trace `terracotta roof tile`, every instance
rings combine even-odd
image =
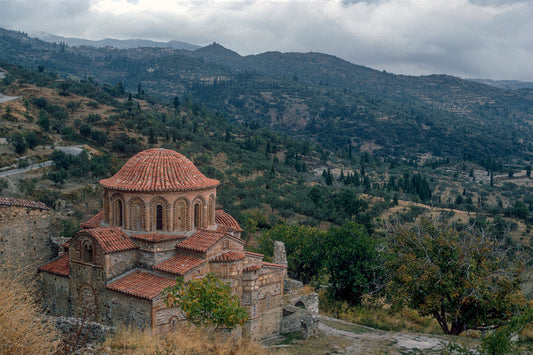
[[[148,300],[152,300],[162,292],[165,288],[176,284],[175,280],[167,278],[144,271],[137,270],[107,285],[106,288],[118,292]]]
[[[56,275],[68,277],[70,273],[69,261],[69,257],[68,253],[62,253],[59,258],[48,263],[38,268],[39,271],[44,271]]]
[[[182,235],[169,235],[158,233],[150,233],[148,234],[143,234],[131,235],[130,237],[133,239],[139,240],[152,243],[157,243],[166,241],[170,241],[175,240],[188,238],[186,236]]]
[[[103,220],[103,210],[99,212],[98,213],[87,221],[81,224],[81,226],[84,230],[85,229],[97,228],[101,226],[100,224]]]
[[[98,242],[102,248],[105,254],[113,253],[137,248],[137,245],[120,229],[116,227],[112,226],[113,227],[107,227],[95,228],[83,230],[77,233],[85,233],[90,235],[94,237]]]
[[[45,203],[28,200],[19,199],[11,198],[0,198],[0,206],[8,206],[25,207],[29,208],[45,210],[49,210],[49,208],[44,204]]]
[[[211,262],[220,262],[218,263],[225,262],[232,262],[244,259],[245,257],[245,253],[232,251],[230,251],[217,255],[209,260]]]
[[[280,264],[271,263],[263,261],[262,264],[263,266],[272,267],[282,268],[286,268],[288,267]]]
[[[205,263],[205,259],[200,258],[188,255],[177,255],[157,265],[153,266],[153,269],[181,276],[183,276],[190,271],[195,268]]]
[[[262,254],[246,251],[245,254],[250,256],[255,257],[263,258],[265,256]]]
[[[244,244],[246,242],[242,240],[224,232],[218,231],[207,230],[201,229],[185,240],[176,246],[179,248],[202,252],[205,252],[218,242],[221,239],[226,236],[232,239],[240,242]]]
[[[241,232],[243,231],[238,222],[230,215],[222,210],[216,210],[215,213],[215,223],[218,224],[218,228],[223,231],[232,231]]]
[[[251,266],[250,266],[243,268],[243,272],[247,272],[256,271],[261,269],[261,266],[259,265],[253,265]]]
[[[107,188],[128,191],[184,191],[213,188],[219,185],[219,181],[205,177],[195,166],[191,161],[181,154],[169,149],[155,148],[142,151],[131,158],[124,165],[114,176],[100,181],[101,185]]]

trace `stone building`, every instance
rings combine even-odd
[[[50,226],[52,217],[49,209],[44,203],[26,200],[11,198],[0,198],[0,265],[4,267],[11,267],[19,271],[19,274],[26,275],[28,279],[34,276],[34,271],[37,266],[51,259],[57,252],[57,247],[50,241]]]
[[[260,339],[279,334],[283,299],[283,282],[286,272],[286,266],[264,262],[262,255],[245,251],[246,242],[239,237],[242,230],[236,220],[222,210],[216,210],[216,194],[219,181],[205,177],[190,160],[175,151],[164,149],[149,149],[136,154],[113,177],[99,181],[103,189],[103,210],[82,225],[83,229],[64,245],[66,252],[39,268],[44,294],[44,303],[52,314],[80,317],[111,325],[122,323],[152,328],[157,332],[165,332],[179,326],[186,319],[177,307],[165,307],[161,293],[163,289],[174,284],[176,276],[182,276],[187,280],[201,278],[210,271],[230,285],[233,292],[238,295],[249,314],[249,320],[242,329],[244,335],[256,339]]]

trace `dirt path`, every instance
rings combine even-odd
[[[443,347],[448,343],[445,338],[437,335],[434,336],[425,334],[402,333],[381,331],[375,329],[357,325],[340,320],[324,316],[320,316],[319,330],[324,334],[341,337],[349,340],[352,344],[347,347],[340,353],[349,354],[433,354],[440,354]]]

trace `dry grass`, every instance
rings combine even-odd
[[[25,354],[52,354],[56,352],[59,341],[59,335],[53,324],[46,321],[41,310],[35,301],[35,297],[33,285],[21,280],[29,279],[20,275],[13,270],[0,266],[0,354],[12,355]]]
[[[320,292],[320,301],[321,309],[326,315],[353,323],[388,331],[442,334],[442,330],[438,324],[433,318],[420,316],[416,311],[409,309],[405,309],[396,313],[391,313],[389,305],[385,303],[383,299],[365,298],[360,306],[350,306],[346,303],[329,301],[324,293]]]
[[[118,328],[114,336],[106,340],[98,350],[101,353],[142,355],[159,354],[188,354],[238,355],[251,354],[283,354],[279,352],[273,352],[263,347],[258,343],[244,339],[236,340],[228,336],[217,334],[201,329],[185,326],[174,333],[162,336],[156,335],[149,330],[140,330],[136,328],[128,327],[122,327]]]

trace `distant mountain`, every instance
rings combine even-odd
[[[144,92],[169,99],[175,96],[201,103],[225,116],[228,120],[272,128],[320,143],[323,147],[339,153],[365,151],[385,157],[416,157],[428,153],[436,157],[458,157],[473,161],[504,159],[509,162],[514,159],[530,160],[533,155],[533,90],[509,90],[447,75],[410,76],[393,74],[354,64],[330,55],[318,53],[291,53],[269,52],[256,55],[243,56],[216,43],[192,51],[150,47],[119,49],[108,47],[73,47],[60,43],[49,43],[28,36],[24,33],[0,29],[0,60],[46,71],[53,71],[64,77],[93,78],[99,82],[114,85],[120,82],[125,89],[134,93],[141,87]]]
[[[517,89],[533,89],[533,82],[527,82],[515,80],[501,80],[479,79],[467,79],[471,81],[488,85],[504,89],[516,90]]]
[[[55,43],[65,43],[71,46],[90,46],[98,48],[103,47],[112,47],[118,49],[125,49],[146,47],[165,48],[191,50],[195,50],[201,47],[200,46],[185,42],[174,40],[166,42],[160,42],[142,39],[135,39],[121,40],[108,38],[97,41],[70,37],[64,37],[43,32],[38,33],[34,36],[46,42]]]

